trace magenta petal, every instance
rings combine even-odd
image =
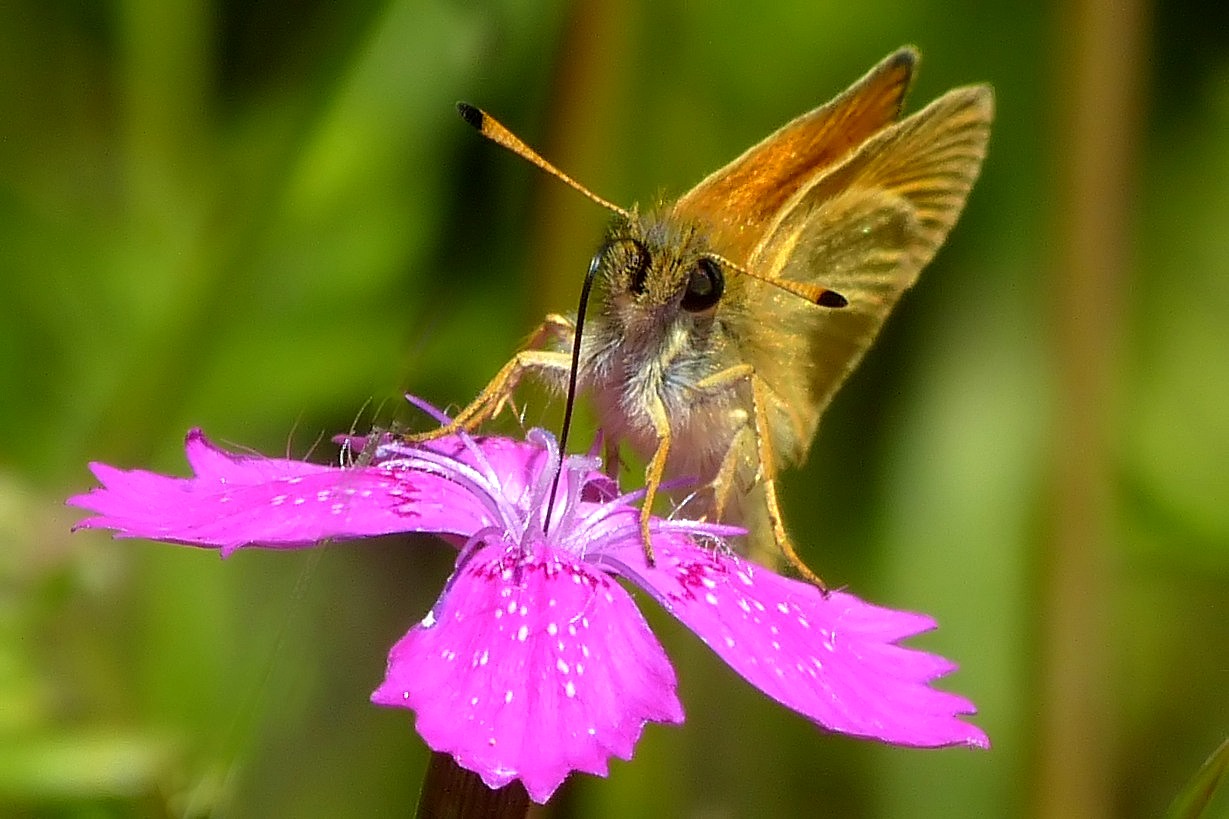
[[[664,652],[626,591],[614,579],[553,549],[545,557],[519,556],[488,546],[458,569],[433,612],[399,641],[390,653],[385,680],[371,697],[378,704],[411,708],[417,713],[416,729],[432,749],[451,754],[460,765],[477,773],[493,789],[520,778],[533,800],[544,803],[572,770],[605,775],[610,755],[628,759],[646,721],[680,723],[684,717],[676,692],[676,677]]]
[[[118,537],[142,537],[220,548],[223,555],[247,543],[290,549],[326,540],[411,531],[444,533],[463,548],[458,567],[432,613],[395,645],[373,702],[415,710],[418,730],[432,749],[450,754],[494,788],[520,779],[533,799],[544,803],[573,770],[605,775],[610,757],[630,758],[646,721],[682,722],[673,669],[627,592],[604,572],[615,571],[640,584],[750,682],[780,702],[831,730],[911,746],[989,745],[984,732],[958,718],[975,711],[970,701],[928,685],[955,667],[942,657],[898,645],[898,641],[935,627],[930,617],[872,606],[842,592],[824,596],[814,588],[736,558],[719,545],[713,552],[696,544],[719,542],[730,530],[693,521],[653,519],[657,566],[649,569],[639,538],[639,512],[588,459],[568,459],[557,496],[549,491],[558,449],[547,433],[531,432],[527,442],[457,435],[412,445],[391,435],[349,468],[225,452],[194,430],[187,436],[186,455],[195,475],[183,479],[92,464],[101,487],[67,501],[95,513],[78,527],[114,529]],[[549,497],[557,499],[549,532],[541,524]]]
[[[139,470],[123,470],[97,463],[90,467],[103,486],[69,499],[67,503],[98,513],[80,522],[77,528],[112,528],[118,537],[140,537],[220,548],[223,556],[250,542],[284,549],[305,546],[332,537],[347,538],[414,530],[413,522],[402,510],[412,489],[397,472],[373,468],[343,469],[289,460],[227,453],[213,445],[199,430],[192,430],[186,440],[186,455],[196,474],[191,478],[176,478]]]
[[[674,537],[659,547],[657,568],[637,570],[659,600],[743,677],[771,697],[830,730],[912,747],[938,747],[961,744],[989,748],[985,732],[957,718],[976,709],[966,698],[929,687],[928,682],[954,669],[954,663],[936,655],[896,645],[897,640],[934,628],[930,617],[874,606],[843,592],[820,593],[814,586],[783,577],[750,562],[700,549]]]

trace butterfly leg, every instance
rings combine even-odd
[[[777,472],[768,416],[771,390],[748,363],[732,367],[701,380],[696,386],[700,389],[723,388],[742,380],[748,381],[752,390],[755,440],[761,478],[764,491],[765,508],[776,544],[789,563],[801,577],[826,592],[828,587],[817,574],[809,568],[799,555],[785,529],[776,489],[776,478]],[[728,486],[717,498],[718,503],[723,507],[729,493]],[[726,471],[727,462],[723,462],[722,473]],[[730,466],[732,478],[735,465]]]
[[[646,469],[645,486],[645,493],[640,512],[640,524],[643,547],[647,563],[651,567],[655,565],[655,555],[651,544],[650,529],[652,510],[656,495],[662,481],[672,438],[669,420],[665,407],[660,400],[655,400],[648,406],[648,413],[657,437],[657,446]]]
[[[434,430],[405,436],[406,440],[415,443],[437,439],[464,430],[472,430],[499,414],[507,404],[522,378],[529,373],[548,374],[564,380],[571,366],[570,354],[548,350],[536,349],[552,338],[567,339],[574,330],[574,323],[566,317],[551,314],[530,337],[525,349],[516,353],[501,369],[476,398],[448,423]]]
[[[605,474],[609,477],[617,481],[621,471],[622,465],[622,460],[620,454],[620,442],[614,436],[607,434],[603,443],[603,447]]]
[[[755,446],[753,429],[743,426],[736,434],[723,459],[717,475],[710,484],[712,498],[711,507],[713,521],[723,521],[734,485],[739,481],[739,473],[747,446]]]

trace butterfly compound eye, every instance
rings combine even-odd
[[[681,302],[681,307],[688,312],[702,312],[715,306],[722,296],[724,289],[724,277],[719,264],[711,258],[701,257],[690,272],[686,289]]]

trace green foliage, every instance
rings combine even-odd
[[[1195,819],[1207,815],[1229,770],[1229,740],[1225,740],[1213,753],[1177,797],[1166,815],[1171,819]]]

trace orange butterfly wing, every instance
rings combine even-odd
[[[795,119],[698,184],[675,203],[671,212],[682,221],[699,221],[711,230],[709,237],[713,249],[737,264],[744,264],[790,200],[820,172],[845,158],[849,153],[898,118],[919,56],[915,50],[906,46],[883,60],[850,88],[825,105]]]
[[[792,425],[779,431],[776,443],[785,461],[800,461],[808,449],[823,410],[868,349],[893,306],[935,254],[959,216],[984,159],[993,112],[993,94],[987,85],[953,89],[921,111],[880,131],[839,164],[825,171],[796,193],[765,238],[748,259],[748,267],[769,278],[781,278],[822,285],[846,297],[847,307],[824,309],[763,283],[746,282],[746,315],[770,317],[774,326],[758,334],[757,347],[742,351],[788,409]]]

